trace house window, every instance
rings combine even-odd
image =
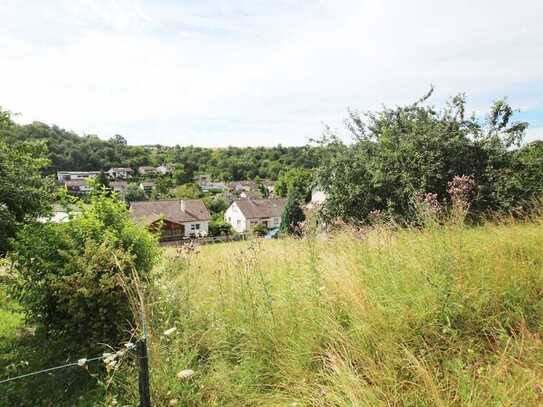
[[[199,230],[200,228],[200,224],[191,224],[191,230]]]
[[[241,224],[241,220],[238,219],[237,221],[237,225],[240,226]]]

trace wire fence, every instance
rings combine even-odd
[[[98,361],[112,362],[122,356],[128,351],[136,350],[136,345],[129,342],[125,345],[126,349],[112,353],[108,352],[104,353],[100,356],[96,356],[91,358],[81,358],[74,362],[67,363],[60,365],[40,370],[27,373],[12,377],[7,378],[0,381],[0,385],[2,384],[21,379],[62,369],[76,366],[84,368],[88,363]]]

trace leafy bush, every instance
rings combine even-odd
[[[297,198],[295,193],[290,193],[281,220],[280,229],[282,233],[293,234],[298,234],[300,231],[300,225],[305,219],[305,215],[303,211]]]
[[[328,196],[321,213],[329,220],[338,218],[351,223],[368,223],[371,211],[379,211],[400,222],[413,220],[412,199],[414,194],[434,193],[439,202],[446,201],[448,207],[453,205],[448,193],[448,184],[456,176],[470,176],[478,187],[469,209],[472,215],[479,216],[491,212],[510,213],[520,211],[543,191],[540,154],[537,148],[517,149],[525,133],[527,123],[513,121],[513,110],[503,101],[494,102],[485,122],[465,115],[466,101],[463,95],[456,96],[441,110],[424,104],[431,92],[426,97],[410,105],[362,114],[352,111],[347,121],[348,130],[353,134],[354,143],[346,144],[332,134],[322,139],[325,155],[316,175],[316,181]]]
[[[49,224],[27,225],[20,231],[14,244],[14,252],[11,259],[14,265],[14,274],[10,284],[11,291],[23,307],[27,318],[41,325],[49,334],[75,342],[79,348],[86,345],[91,348],[98,343],[116,343],[127,335],[132,319],[129,300],[125,291],[127,282],[135,275],[144,282],[157,257],[157,242],[150,233],[132,222],[123,203],[108,197],[103,190],[92,196],[89,205],[81,205],[81,213],[64,224]]]
[[[219,215],[214,215],[212,220],[209,224],[209,233],[211,236],[215,236],[228,235],[232,234],[232,226],[223,219],[222,215],[218,214]]]
[[[6,253],[9,249],[9,239],[15,235],[24,222],[34,221],[37,217],[47,215],[49,211],[52,194],[51,184],[41,175],[41,170],[50,163],[46,157],[47,151],[43,143],[32,141],[10,141],[9,138],[15,126],[11,119],[10,113],[0,109],[0,256]]]
[[[202,197],[203,195],[201,188],[197,184],[193,183],[188,183],[177,187],[175,190],[175,194],[176,198],[185,199],[197,199]]]
[[[253,232],[256,236],[260,236],[261,237],[265,236],[268,230],[267,229],[263,224],[258,224],[253,228]]]

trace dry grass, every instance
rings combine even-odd
[[[395,231],[379,228],[363,238],[347,231],[328,238],[228,243],[201,247],[199,253],[177,253],[170,248],[155,276],[155,286],[149,298],[153,333],[151,348],[153,398],[156,404],[202,405],[343,406],[381,405],[474,406],[489,405],[534,406],[543,404],[543,352],[540,339],[543,332],[543,228],[538,222],[529,224],[488,225],[483,227]],[[191,368],[197,373],[188,380],[176,379],[177,371]],[[178,330],[167,337],[161,333],[174,326]]]

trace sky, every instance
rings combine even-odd
[[[530,122],[528,140],[543,139],[543,0],[447,0],[151,0],[0,0],[0,107],[19,113],[18,122],[42,121],[84,134],[95,134],[105,139],[121,133],[131,144],[195,145],[208,147],[241,146],[302,145],[321,134],[326,124],[341,134],[347,109],[370,110],[412,102],[435,86],[431,103],[438,106],[459,92],[467,93],[469,110],[483,117],[492,101],[504,97],[520,112],[516,118]]]

